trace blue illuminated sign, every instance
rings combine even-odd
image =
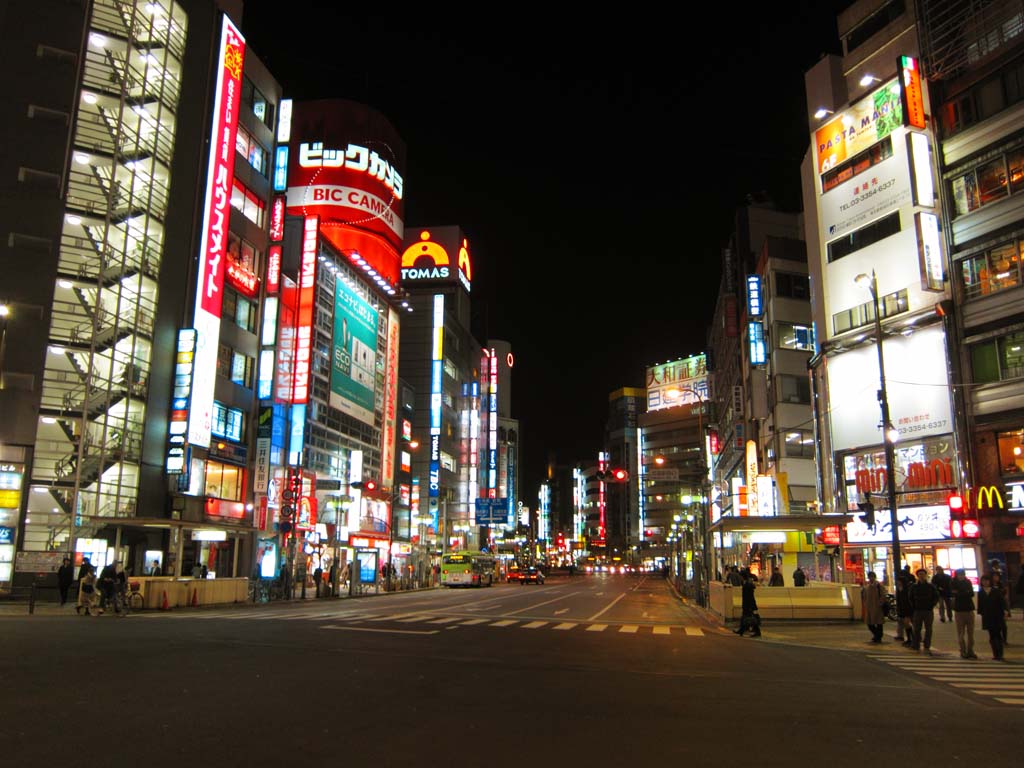
[[[289,155],[288,146],[283,146],[278,146],[276,150],[274,174],[273,179],[273,188],[275,192],[286,192],[287,184],[288,159]]]
[[[747,282],[748,316],[759,316],[763,313],[762,292],[761,277],[758,275],[747,275]]]
[[[766,363],[766,351],[764,338],[763,325],[760,321],[751,321],[748,326],[749,346],[750,352],[749,359],[750,365],[760,365]]]

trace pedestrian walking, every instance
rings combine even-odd
[[[961,568],[956,570],[951,581],[951,590],[956,628],[961,658],[968,659],[977,659],[974,649],[975,612],[974,589],[972,583],[967,579],[965,570]]]
[[[797,566],[792,575],[794,587],[804,587],[806,584],[806,574],[800,566]]]
[[[76,605],[76,613],[81,613],[80,609],[84,609],[83,615],[87,616],[92,615],[92,609],[95,605],[96,589],[96,578],[95,569],[88,565],[85,574],[79,579],[79,588],[78,601]]]
[[[742,589],[741,620],[740,627],[735,632],[742,637],[749,627],[751,631],[751,637],[761,637],[760,619],[755,596],[755,591],[757,587],[757,578],[747,570],[742,574]]]
[[[337,566],[336,562],[332,560],[328,573],[328,589],[331,597],[336,597],[335,583],[336,584],[335,578],[337,573]]]
[[[940,598],[939,603],[939,612],[940,622],[946,622],[947,616],[950,622],[954,621],[951,588],[952,577],[940,566],[936,565],[934,569],[934,574],[932,578],[932,583],[938,592]]]
[[[981,589],[978,594],[978,612],[982,617],[982,629],[989,633],[989,638],[994,660],[1004,660],[1003,626],[1006,622],[1007,605],[1003,592],[993,587],[991,575],[984,575],[981,580]]]
[[[784,578],[778,567],[773,566],[768,585],[770,587],[785,587]]]
[[[1008,587],[1002,572],[999,568],[994,567],[991,573],[991,585],[993,590],[1001,592],[1003,597],[1003,601],[1006,607],[1006,615],[1008,618],[1010,614],[1009,607],[1009,598]],[[1001,637],[1003,646],[1008,645],[1008,629],[1007,622],[1003,621],[1001,627]],[[998,565],[998,561],[993,561],[994,565]]]
[[[868,582],[862,586],[862,601],[865,623],[872,635],[871,643],[881,643],[883,637],[886,608],[887,603],[885,590],[881,583],[877,581],[877,574],[871,570],[868,574]]]
[[[57,579],[61,607],[66,604],[70,587],[74,580],[74,570],[68,557],[64,557],[62,563],[57,572]]]
[[[83,557],[82,565],[80,567],[77,578],[78,584],[78,593],[76,601],[76,613],[79,613],[84,603],[83,596],[82,582],[92,569],[90,561],[88,557]]]
[[[726,576],[726,582],[732,586],[737,587],[741,587],[743,583],[743,579],[736,565],[732,565],[728,567],[728,572]]]
[[[313,578],[315,586],[315,598],[321,598],[321,590],[323,582],[323,569],[319,564],[313,572]]]
[[[928,580],[927,569],[921,568],[916,571],[916,582],[910,588],[908,594],[912,609],[913,649],[918,652],[923,645],[926,654],[931,655],[931,644],[933,628],[935,606],[939,600],[938,590]]]
[[[913,610],[909,598],[909,590],[915,581],[909,565],[905,565],[897,576],[895,580],[897,612],[897,634],[895,639],[902,642],[903,646],[908,648],[913,646],[912,614]]]
[[[109,563],[103,567],[99,574],[98,580],[99,600],[99,605],[98,612],[103,613],[106,608],[114,603],[115,577],[115,567],[114,563]]]

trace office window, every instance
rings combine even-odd
[[[775,335],[777,348],[807,351],[814,351],[813,332],[811,326],[791,323],[779,322],[776,326]]]
[[[828,262],[833,262],[895,234],[899,233],[901,229],[899,212],[897,211],[828,244]]]
[[[806,376],[801,376],[781,374],[777,377],[777,403],[789,403],[810,404],[810,382]]]
[[[251,333],[255,333],[257,309],[256,304],[240,296],[235,290],[225,287],[222,305],[221,317],[234,323],[243,329]]]
[[[1024,188],[1024,148],[1017,148],[952,179],[950,186],[955,208],[955,216],[963,215],[1013,194],[1018,193]]]
[[[888,158],[893,154],[891,137],[887,137],[881,141],[831,170],[821,175],[822,191],[826,192]]]
[[[250,166],[264,177],[267,177],[269,170],[268,153],[251,135],[244,127],[238,126],[236,137],[236,151],[244,157]]]
[[[775,272],[776,297],[796,299],[799,300],[808,300],[810,297],[809,276],[800,274],[783,272]]]
[[[265,204],[263,200],[236,179],[233,183],[231,199],[231,205],[253,223],[262,228],[265,216]]]
[[[783,447],[783,456],[791,458],[814,458],[815,454],[815,444],[812,430],[802,429],[785,429],[782,433],[784,442]]]
[[[1021,101],[1024,97],[1024,59],[1020,59],[993,77],[975,85],[965,92],[959,93],[941,106],[939,112],[945,136],[949,137]],[[1016,23],[1011,36],[1016,36],[1022,31],[1019,14],[1015,18]],[[1004,26],[1003,33],[1007,32],[1009,28]]]
[[[1024,332],[1017,332],[992,339],[970,346],[973,375],[974,383],[985,383],[1024,377]]]
[[[274,128],[274,105],[269,102],[261,91],[255,87],[251,80],[247,77],[243,77],[242,90],[242,103],[248,107],[259,120],[272,129]]]
[[[962,259],[960,263],[960,274],[966,298],[975,298],[1021,285],[1020,241],[1012,241],[998,246],[982,253]]]
[[[840,333],[869,324],[874,322],[874,304],[872,300],[843,311],[833,314],[834,333]],[[886,318],[908,311],[908,295],[905,289],[881,297],[880,301],[881,317]]]

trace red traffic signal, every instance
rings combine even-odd
[[[612,471],[612,479],[619,482],[623,482],[627,480],[629,475],[627,471],[621,468],[617,468]]]
[[[364,490],[369,491],[373,491],[377,490],[377,485],[376,481],[372,480],[368,480],[364,482]]]
[[[957,516],[962,515],[965,511],[964,497],[959,494],[952,494],[947,498],[947,503],[950,514]]]

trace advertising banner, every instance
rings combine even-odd
[[[342,99],[327,99],[294,103],[292,108],[287,203],[290,215],[319,214],[323,219],[352,225],[382,235],[396,250],[401,248],[404,234],[404,199],[405,146],[391,124],[384,116],[365,105]]]
[[[949,509],[944,506],[910,507],[897,507],[898,536],[901,542],[928,541],[941,541],[949,538]],[[846,525],[847,541],[851,544],[886,544],[892,541],[892,526],[889,511],[876,502],[876,524],[873,528],[866,526],[859,517]]]
[[[815,132],[814,141],[817,152],[818,172],[823,173],[836,167],[887,136],[895,129],[903,125],[903,114],[901,102],[901,90],[897,80],[893,79],[837,116],[826,125]]]
[[[686,358],[647,368],[646,374],[647,412],[705,401],[709,398],[706,361],[705,354]]]
[[[210,444],[225,265],[232,180],[234,164],[245,42],[238,30],[225,14],[222,25],[208,165],[202,230],[198,262],[194,327],[196,334],[195,371],[188,423],[188,443],[205,448]]]
[[[376,368],[378,312],[339,279],[336,285],[330,405],[370,425],[374,425],[375,372]]]
[[[948,433],[952,430],[951,411],[944,336],[941,326],[919,330],[909,336],[886,337],[883,344],[890,415],[903,441]],[[876,347],[872,344],[829,357],[827,373],[831,407],[830,416],[833,447],[835,451],[882,444],[882,435],[879,428],[880,410],[877,398],[879,375]]]

